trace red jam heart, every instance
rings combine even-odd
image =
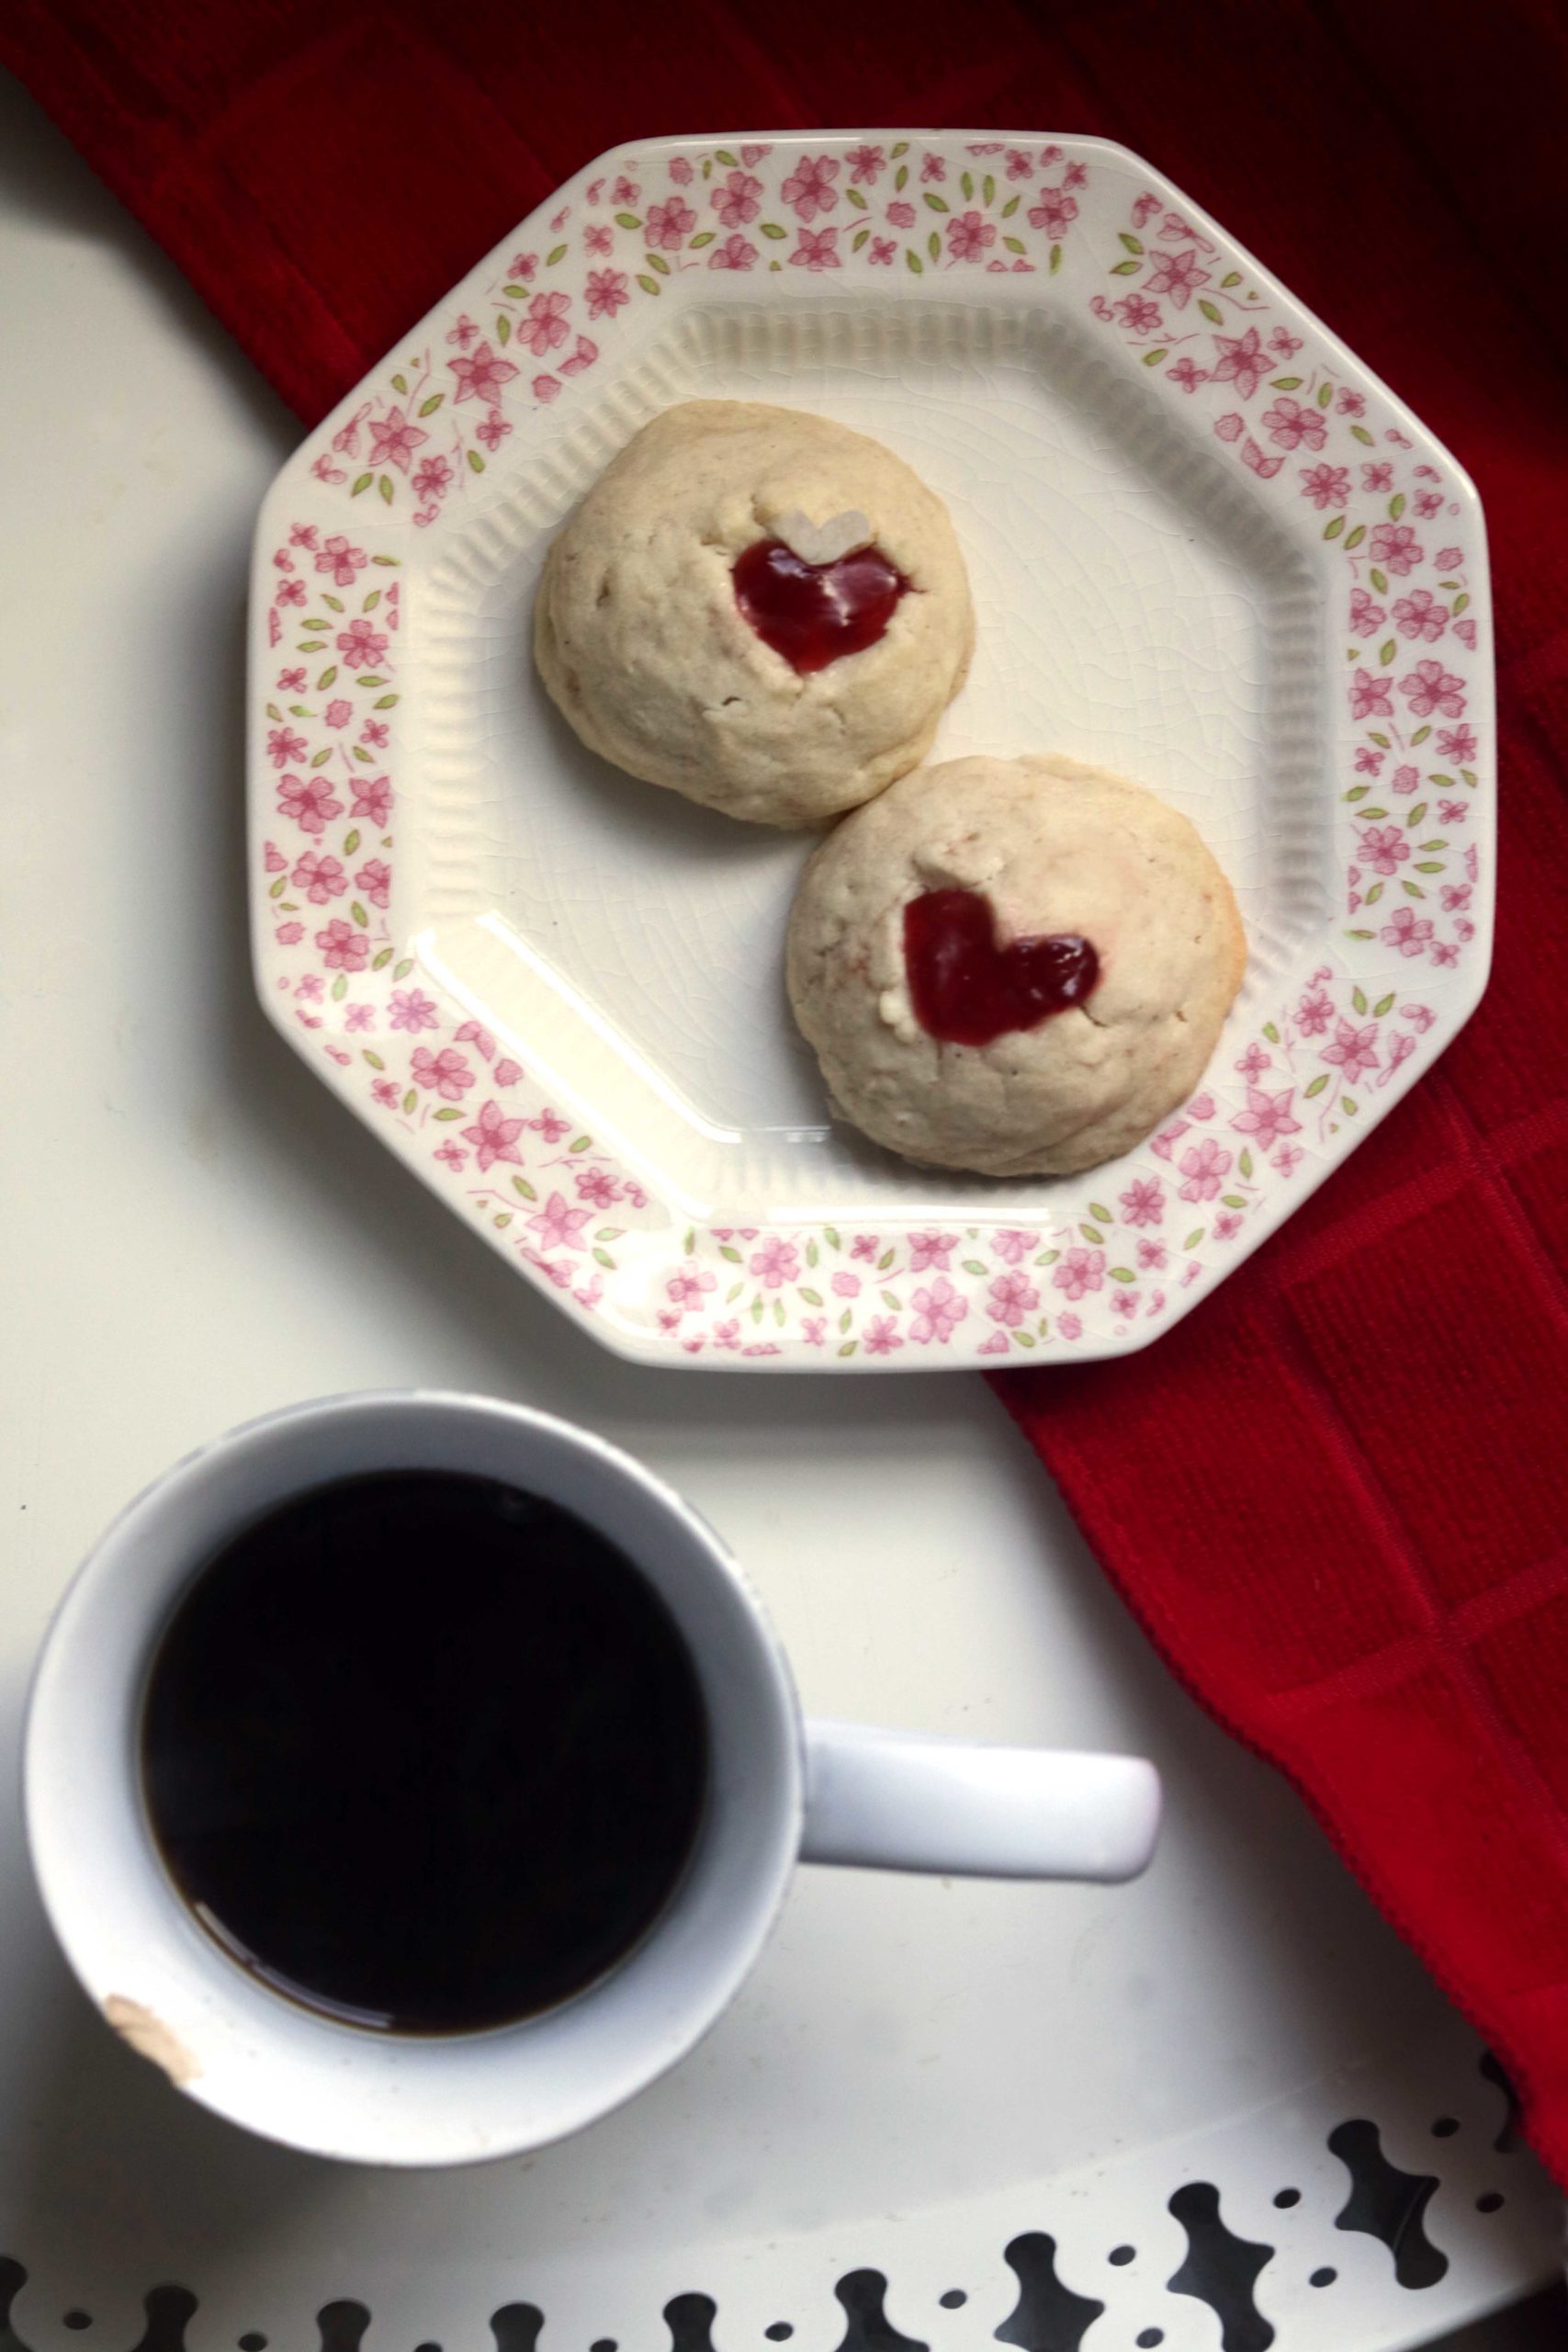
[[[736,560],[732,572],[739,608],[753,630],[799,673],[816,673],[845,655],[863,650],[883,637],[895,608],[909,583],[874,546],[857,549],[829,564],[810,564],[778,539],[755,542]]]
[[[1004,948],[996,946],[992,904],[982,895],[957,888],[927,891],[906,905],[904,916],[905,956],[914,1009],[922,1028],[941,1042],[981,1047],[1007,1032],[1032,1030],[1050,1016],[1084,1002],[1097,984],[1100,962],[1089,941],[1077,934],[1020,939]]]

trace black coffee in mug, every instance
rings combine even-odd
[[[151,1670],[141,1720],[141,1778],[147,1812],[170,1877],[199,1921],[244,1968],[299,2003],[358,2025],[410,2034],[471,2032],[532,2017],[592,1984],[640,1941],[680,1883],[703,1820],[709,1742],[702,1695],[682,1639],[660,1599],[617,1548],[565,1509],[491,1479],[432,1471],[362,1476],[299,1495],[229,1542],[197,1577],[167,1625]]]

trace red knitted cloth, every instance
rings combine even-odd
[[[1568,736],[1568,427],[1563,401],[1562,123],[1568,119],[1568,19],[1552,0],[1504,0],[1485,16],[1405,0],[1161,6],[795,0],[784,21],[716,0],[585,0],[558,14],[498,0],[403,0],[325,10],[314,1],[13,0],[0,17],[4,53],[307,421],[315,421],[478,256],[594,152],[648,132],[896,122],[1102,132],[1144,153],[1225,222],[1413,403],[1479,481],[1495,547],[1505,802],[1495,976],[1483,1009],[1436,1072],[1272,1243],[1178,1329],[1130,1362],[1006,1376],[998,1389],[1058,1479],[1108,1571],[1175,1669],[1222,1722],[1288,1771],[1364,1883],[1494,2043],[1517,2081],[1535,2146],[1568,2182],[1568,1565],[1561,1509],[1568,1441],[1568,1179],[1561,751]]]

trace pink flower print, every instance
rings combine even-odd
[[[1347,468],[1322,463],[1314,467],[1300,469],[1303,485],[1302,495],[1310,500],[1320,512],[1328,507],[1342,508],[1346,505],[1349,488],[1348,471]]]
[[[460,1150],[451,1138],[447,1138],[435,1151],[434,1158],[457,1172],[466,1168],[468,1155]]]
[[[880,145],[864,144],[848,151],[844,159],[851,168],[852,185],[873,186],[885,167],[886,161],[884,150]]]
[[[361,617],[350,622],[345,629],[338,634],[335,640],[337,649],[347,664],[359,669],[371,669],[385,658],[389,640],[388,637],[376,629],[367,619]]]
[[[841,265],[837,250],[838,229],[831,227],[817,231],[803,227],[797,231],[797,245],[789,256],[790,265],[804,267],[815,274],[828,268],[839,268]]]
[[[416,495],[425,501],[439,498],[450,485],[453,479],[453,469],[447,459],[439,456],[433,456],[422,461],[412,476],[412,487]]]
[[[1118,1287],[1112,1289],[1110,1297],[1112,1313],[1123,1316],[1131,1316],[1136,1309],[1141,1295],[1136,1288]]]
[[[369,413],[371,402],[366,401],[358,406],[346,424],[333,436],[333,449],[340,453],[357,455],[360,427]]]
[[[313,551],[317,546],[319,534],[317,526],[295,524],[290,527],[289,545]]]
[[[1257,329],[1252,327],[1237,339],[1217,335],[1213,337],[1219,356],[1211,371],[1215,380],[1235,382],[1237,395],[1245,400],[1252,396],[1271,363]],[[1150,289],[1155,290],[1151,277]]]
[[[535,397],[542,402],[548,403],[558,397],[562,388],[558,378],[547,372],[533,378],[531,388]]]
[[[267,736],[267,751],[275,768],[282,769],[304,758],[308,750],[306,739],[283,725],[270,729]]]
[[[1270,334],[1268,339],[1269,348],[1282,361],[1291,359],[1302,346],[1302,341],[1283,327],[1277,327]]]
[[[752,1254],[749,1261],[749,1271],[770,1291],[779,1289],[784,1283],[795,1281],[799,1276],[800,1262],[798,1251],[795,1246],[776,1235],[765,1239],[761,1249]]]
[[[1416,493],[1412,503],[1416,515],[1423,519],[1429,519],[1440,511],[1443,502],[1440,492],[1429,490],[1424,490]]]
[[[491,410],[475,429],[476,438],[493,453],[502,440],[510,435],[513,428],[499,410]]]
[[[590,1211],[570,1205],[562,1193],[558,1191],[550,1195],[544,1210],[529,1217],[527,1223],[530,1229],[539,1235],[540,1250],[581,1248],[581,1232],[589,1220]]]
[[[852,1258],[874,1262],[877,1254],[879,1236],[863,1234],[855,1237],[852,1249]]]
[[[583,242],[585,250],[591,254],[602,256],[612,251],[614,243],[612,232],[606,224],[595,223],[585,228]]]
[[[1378,874],[1391,876],[1410,855],[1410,847],[1398,826],[1391,824],[1383,827],[1371,826],[1360,834],[1359,855]]]
[[[301,693],[306,690],[307,673],[303,667],[282,670],[278,674],[276,684],[277,691]]]
[[[502,1057],[496,1062],[493,1072],[494,1083],[504,1089],[515,1084],[524,1074],[522,1066],[511,1057]]]
[[[1075,1314],[1069,1312],[1059,1315],[1056,1328],[1061,1337],[1069,1341],[1076,1341],[1082,1334],[1082,1319]]]
[[[464,312],[458,318],[454,326],[448,333],[446,339],[448,345],[457,347],[465,351],[479,332],[478,324]]]
[[[897,1335],[896,1318],[889,1315],[871,1318],[864,1334],[864,1343],[868,1355],[886,1356],[905,1345],[903,1339]]]
[[[324,723],[335,729],[343,728],[353,716],[353,704],[342,698],[330,701],[326,706],[323,714]]]
[[[1438,803],[1438,817],[1439,821],[1450,826],[1460,826],[1468,820],[1469,804],[1459,800],[1445,799]]]
[[[916,1344],[948,1344],[956,1327],[967,1318],[969,1306],[944,1273],[928,1287],[921,1287],[913,1294],[911,1304],[914,1317],[909,1329],[909,1337]]]
[[[1267,1152],[1280,1136],[1300,1132],[1301,1123],[1291,1114],[1294,1088],[1289,1088],[1273,1096],[1249,1083],[1247,1087],[1247,1108],[1234,1117],[1230,1123],[1233,1130],[1251,1136],[1259,1151]]]
[[[296,944],[304,936],[304,924],[298,921],[288,921],[277,926],[275,934],[276,944],[287,946]]]
[[[1452,966],[1457,964],[1459,953],[1457,944],[1439,943],[1433,944],[1431,951],[1431,961],[1437,966]]]
[[[534,296],[517,327],[517,340],[526,345],[536,357],[542,357],[566,342],[570,332],[566,320],[570,303],[570,297],[558,290],[541,291]]]
[[[1363,462],[1361,469],[1361,483],[1364,490],[1371,492],[1382,492],[1391,490],[1393,482],[1393,462],[1385,461]]]
[[[1207,371],[1198,368],[1192,358],[1183,356],[1166,371],[1169,379],[1179,384],[1184,392],[1190,394],[1201,384],[1209,379]]]
[[[386,722],[370,718],[361,729],[359,737],[360,742],[374,749],[385,749],[389,740],[389,729]]]
[[[1396,601],[1393,608],[1395,622],[1401,635],[1408,639],[1421,638],[1429,642],[1435,641],[1443,634],[1448,623],[1448,610],[1429,590],[1421,587]]]
[[[1375,526],[1372,532],[1369,550],[1371,561],[1397,576],[1406,576],[1424,558],[1425,550],[1416,540],[1414,529],[1406,524],[1382,523]]]
[[[1019,1264],[1033,1245],[1034,1236],[1027,1230],[1001,1228],[993,1235],[993,1244],[997,1254],[1005,1263],[1014,1266]]]
[[[399,1088],[396,1082],[387,1078],[382,1078],[374,1082],[371,1089],[372,1098],[383,1108],[397,1109],[400,1098]]]
[[[1396,795],[1408,796],[1416,790],[1419,782],[1419,770],[1412,764],[1404,763],[1395,769],[1391,779],[1391,788]]]
[[[323,992],[323,983],[319,975],[310,974],[300,979],[295,990],[297,996],[309,1001],[320,1001]]]
[[[473,1043],[482,1057],[488,1061],[494,1057],[495,1041],[492,1034],[473,1020],[464,1021],[456,1033],[457,1043]]]
[[[836,1295],[847,1298],[858,1296],[862,1287],[861,1278],[849,1271],[840,1270],[832,1275],[830,1286]]]
[[[1272,1057],[1257,1041],[1253,1041],[1235,1064],[1235,1069],[1251,1084],[1256,1083],[1263,1071],[1271,1066]]]
[[[351,973],[363,969],[368,960],[369,946],[362,933],[351,923],[341,919],[333,919],[325,929],[314,933],[315,943],[328,968]]]
[[[1413,717],[1427,718],[1436,711],[1453,718],[1462,715],[1465,706],[1462,679],[1459,674],[1447,673],[1438,660],[1428,659],[1418,662],[1414,672],[1399,681],[1399,690],[1408,698]]]
[[[288,858],[269,840],[264,846],[264,870],[271,876],[288,871]]]
[[[612,193],[612,199],[617,206],[627,207],[635,205],[638,200],[640,194],[639,185],[623,174],[615,180]]]
[[[1136,1254],[1139,1267],[1146,1271],[1160,1271],[1168,1264],[1168,1251],[1164,1243],[1147,1238],[1141,1238],[1138,1243]]]
[[[305,777],[285,776],[279,780],[277,807],[280,813],[293,818],[306,833],[319,835],[323,831],[328,820],[341,813],[344,805],[334,795],[332,784],[323,775],[312,775]]]
[[[1473,763],[1477,751],[1477,740],[1473,731],[1468,725],[1450,730],[1440,730],[1436,741],[1438,755],[1460,765]]]
[[[494,352],[487,341],[482,341],[471,356],[450,360],[446,365],[457,377],[456,401],[459,404],[471,399],[492,404],[500,400],[504,385],[513,379],[519,372],[515,366]]]
[[[1336,403],[1337,414],[1359,419],[1364,413],[1365,401],[1361,393],[1347,389],[1341,389],[1337,394]]]
[[[389,1026],[394,1031],[415,1033],[439,1026],[439,1013],[435,1002],[416,987],[411,989],[393,989],[389,997]]]
[[[923,1232],[909,1235],[909,1270],[911,1273],[919,1273],[934,1267],[940,1272],[947,1272],[953,1250],[956,1245],[957,1237],[935,1232]]]
[[[730,1318],[715,1326],[712,1335],[712,1342],[716,1351],[734,1351],[739,1349],[739,1326],[737,1318]]]
[[[356,778],[353,780],[355,796],[350,813],[355,816],[367,817],[378,827],[385,828],[392,807],[393,796],[389,778],[385,775],[373,778]],[[325,813],[336,813],[335,808]]]
[[[1434,1023],[1436,1016],[1429,1007],[1413,1003],[1400,1007],[1401,1016],[1421,1034],[1425,1034]]]
[[[753,175],[737,169],[729,172],[726,179],[713,188],[712,202],[721,224],[728,229],[741,228],[758,217],[762,183]]]
[[[524,1124],[521,1118],[507,1118],[502,1105],[491,1099],[479,1110],[477,1125],[461,1129],[463,1139],[476,1148],[477,1167],[480,1172],[486,1172],[497,1160],[521,1165],[515,1144]]]
[[[291,573],[294,569],[293,558],[285,548],[275,551],[272,560],[274,567],[286,573]]]
[[[1358,748],[1355,760],[1355,771],[1359,774],[1375,775],[1379,774],[1383,763],[1384,754],[1363,744]]]
[[[1131,1227],[1141,1227],[1160,1224],[1164,1214],[1163,1186],[1159,1179],[1136,1180],[1119,1196],[1124,1222]]]
[[[1174,309],[1184,310],[1198,288],[1210,282],[1212,274],[1199,266],[1199,254],[1194,248],[1184,250],[1156,254],[1144,289],[1151,296],[1168,296]]]
[[[801,1329],[803,1338],[809,1346],[822,1347],[826,1340],[826,1318],[820,1316],[809,1317],[802,1318]]]
[[[1141,229],[1161,208],[1161,199],[1151,193],[1145,193],[1136,199],[1133,207],[1132,215],[1134,228]],[[1055,159],[1059,156],[1061,150],[1053,150],[1042,158],[1043,162]]]
[[[1006,152],[1006,174],[1010,180],[1028,179],[1033,175],[1033,166],[1030,157],[1023,150],[1010,149]]]
[[[1187,1151],[1179,1163],[1184,1181],[1179,1189],[1179,1197],[1194,1204],[1217,1196],[1224,1179],[1233,1164],[1233,1155],[1221,1148],[1215,1138],[1208,1136]]]
[[[1162,315],[1157,304],[1135,292],[1120,299],[1112,307],[1129,331],[1139,334],[1162,331]]]
[[[683,1269],[669,1279],[666,1286],[667,1295],[682,1311],[700,1306],[704,1296],[716,1288],[716,1277],[711,1271],[701,1269],[694,1261],[690,1261]]]
[[[451,1046],[444,1047],[437,1054],[423,1046],[415,1049],[411,1062],[411,1073],[416,1084],[424,1090],[434,1090],[444,1101],[457,1102],[474,1081],[472,1068],[465,1057]]]
[[[1182,1135],[1188,1132],[1190,1123],[1185,1119],[1179,1119],[1158,1133],[1151,1139],[1150,1148],[1156,1155],[1166,1160],[1170,1160],[1175,1144]]]
[[[1446,547],[1437,551],[1434,560],[1438,572],[1451,572],[1460,569],[1463,562],[1463,552],[1459,547]]]
[[[757,248],[745,237],[737,232],[716,244],[709,257],[708,266],[710,269],[749,270],[757,260]]]
[[[1447,885],[1442,888],[1440,894],[1443,910],[1451,913],[1464,910],[1470,906],[1472,896],[1472,887],[1468,885]]]
[[[1453,624],[1455,635],[1471,650],[1474,650],[1477,639],[1476,625],[1472,616],[1467,615]]]
[[[429,439],[429,435],[408,419],[400,407],[393,406],[383,420],[370,422],[370,444],[367,461],[372,468],[391,464],[407,476],[413,452]]]
[[[886,210],[886,217],[890,224],[898,229],[907,230],[914,225],[916,214],[914,206],[906,200],[898,199],[888,204]]]
[[[1351,589],[1349,624],[1352,633],[1362,636],[1371,636],[1382,626],[1386,617],[1385,608],[1376,603],[1363,587],[1356,586]]]
[[[868,258],[873,265],[890,266],[895,259],[897,247],[893,240],[874,236],[871,242]]]
[[[991,1320],[1007,1329],[1018,1329],[1029,1313],[1038,1307],[1041,1295],[1025,1272],[1016,1271],[996,1278],[989,1285],[989,1305],[986,1311]]]
[[[1363,1072],[1380,1067],[1375,1048],[1378,1030],[1378,1023],[1372,1020],[1359,1029],[1341,1018],[1337,1023],[1335,1042],[1322,1049],[1324,1060],[1340,1068],[1346,1082],[1352,1085]]]
[[[674,251],[681,247],[686,235],[694,228],[697,217],[694,209],[677,194],[661,204],[649,206],[645,224],[647,244],[655,249]]]
[[[384,860],[371,859],[357,870],[354,877],[355,884],[371,903],[383,910],[389,906],[392,869]]]
[[[1430,919],[1417,918],[1413,908],[1400,907],[1378,933],[1382,942],[1407,958],[1422,955],[1433,936],[1435,925]]]
[[[291,878],[294,888],[302,892],[312,904],[322,905],[344,894],[347,887],[347,877],[339,860],[334,857],[322,857],[313,850],[303,853],[295,865]]]
[[[1055,1287],[1064,1292],[1071,1301],[1079,1301],[1089,1292],[1098,1292],[1103,1287],[1105,1258],[1103,1250],[1075,1246],[1066,1250],[1054,1270],[1052,1279]]]
[[[329,575],[337,586],[352,585],[356,573],[365,568],[368,560],[366,551],[351,545],[345,535],[340,533],[330,537],[315,558],[315,569],[318,573]]]
[[[552,1146],[566,1136],[570,1131],[570,1122],[547,1106],[528,1122],[531,1128],[542,1135],[547,1144]]]
[[[1296,1022],[1303,1036],[1324,1035],[1333,1015],[1332,1000],[1318,989],[1304,993],[1296,1012]]]
[[[630,302],[628,273],[615,269],[589,271],[587,280],[587,310],[589,318],[613,317],[618,310]]]
[[[997,241],[997,227],[977,210],[972,209],[950,218],[947,226],[947,238],[951,258],[957,262],[976,260]]]
[[[1244,443],[1241,454],[1243,463],[1262,478],[1270,479],[1277,475],[1284,464],[1283,457],[1268,458],[1257,441],[1249,435]]]
[[[1359,667],[1349,688],[1349,700],[1352,718],[1362,720],[1373,715],[1393,717],[1390,682]]]
[[[622,1197],[623,1188],[617,1180],[605,1170],[588,1168],[577,1170],[574,1180],[579,1197],[601,1211],[607,1210]]]
[[[1041,188],[1035,204],[1031,207],[1027,215],[1030,224],[1055,241],[1060,241],[1067,232],[1079,209],[1076,198],[1062,190]],[[1150,291],[1162,291],[1150,280]]]
[[[1222,1211],[1215,1217],[1213,1229],[1216,1240],[1226,1240],[1232,1238],[1240,1227],[1243,1220],[1241,1215],[1233,1211]]]
[[[537,254],[530,252],[518,252],[509,260],[507,277],[526,280],[531,279],[537,266]],[[637,200],[637,189],[624,180],[617,184],[616,201],[629,203]],[[629,193],[624,198],[618,193],[622,187],[629,189]]]

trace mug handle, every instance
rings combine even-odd
[[[1158,1830],[1162,1794],[1154,1765],[1134,1758],[983,1744],[817,1719],[806,1724],[807,1792],[802,1860],[823,1863],[1002,1878],[1120,1882],[1140,1874],[1151,1859]]]

